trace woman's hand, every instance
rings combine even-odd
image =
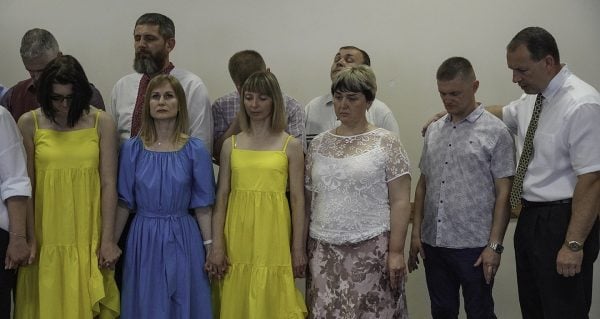
[[[37,250],[38,246],[37,244],[37,240],[34,234],[30,234],[32,235],[28,235],[27,241],[30,249],[30,253],[28,262],[28,266],[29,265],[33,264],[36,260],[37,256]]]
[[[390,280],[390,285],[393,290],[400,288],[400,284],[406,274],[406,264],[404,259],[404,255],[401,253],[396,253],[390,252],[388,256],[388,268]]]
[[[20,266],[27,266],[29,258],[31,254],[30,251],[30,247],[27,242],[25,236],[16,236],[11,234],[6,252],[5,263],[5,269],[16,269]]]
[[[292,259],[293,273],[295,278],[303,278],[306,276],[307,258],[306,252],[304,248],[300,248],[302,249],[292,249]]]
[[[112,241],[108,242],[102,242],[98,254],[98,264],[99,268],[115,269],[113,268],[121,255],[121,250],[115,242]]]
[[[220,248],[212,247],[209,252],[207,256],[207,260],[205,265],[205,269],[211,278],[222,279],[225,275],[227,271],[229,266],[229,262],[224,249]]]

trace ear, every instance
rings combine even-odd
[[[478,80],[474,80],[472,86],[473,84],[473,93],[476,93],[478,89],[479,85],[479,81]]]
[[[171,38],[166,41],[166,47],[168,51],[169,52],[170,52],[174,49],[176,41],[175,42],[175,38]]]
[[[556,62],[552,56],[551,55],[547,55],[544,59],[545,67],[547,68],[551,68],[555,66]]]

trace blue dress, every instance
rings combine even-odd
[[[190,138],[180,150],[172,152],[156,152],[145,149],[141,140],[137,137],[124,142],[120,154],[118,184],[119,199],[125,202],[129,208],[136,212],[128,235],[124,259],[124,269],[122,293],[121,318],[127,319],[138,318],[201,318],[212,319],[211,294],[207,275],[204,270],[205,252],[199,227],[190,209],[212,205],[215,199],[213,170],[210,156],[199,139]]]

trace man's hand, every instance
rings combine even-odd
[[[479,267],[477,266],[482,265],[485,280],[487,284],[490,284],[493,280],[498,270],[500,263],[501,255],[497,253],[490,248],[486,246],[474,265],[474,267]]]
[[[425,136],[425,134],[429,125],[430,125],[434,122],[435,122],[448,113],[446,111],[442,111],[435,114],[434,115],[434,116],[427,120],[423,127],[421,132],[422,136]]]
[[[583,250],[575,252],[572,251],[563,245],[559,251],[556,259],[557,273],[565,277],[570,277],[574,276],[580,272],[583,258]]]

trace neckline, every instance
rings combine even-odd
[[[62,133],[70,133],[83,131],[92,129],[96,130],[96,127],[92,127],[88,128],[83,128],[71,130],[57,130],[50,128],[37,128],[37,131],[48,131]]]
[[[148,152],[162,154],[168,154],[181,152],[188,144],[189,142],[190,144],[191,137],[189,137],[186,141],[180,148],[176,150],[164,151],[160,151],[148,149],[144,144],[141,138],[137,137],[139,142],[144,150]]]
[[[359,134],[353,135],[340,135],[336,133],[337,128],[332,129],[328,131],[328,133],[336,137],[345,138],[350,138],[362,136],[367,134],[375,132],[382,129],[383,128],[377,127],[376,127],[372,130],[370,130]]]

